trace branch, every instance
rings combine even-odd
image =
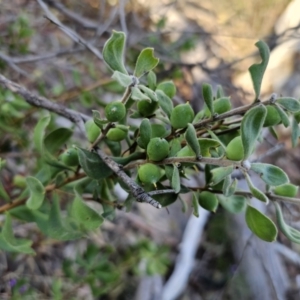
[[[190,156],[188,157],[173,157],[167,158],[161,161],[155,162],[157,161],[141,160],[127,164],[124,168],[125,169],[131,169],[150,162],[157,165],[164,165],[178,163],[201,163],[215,165],[225,167],[229,166],[233,166],[235,168],[239,168],[243,167],[242,162],[229,160],[221,158],[217,158],[203,157],[200,159],[195,158],[197,157]]]
[[[84,114],[75,111],[57,103],[51,101],[41,96],[35,94],[27,90],[27,89],[16,83],[11,81],[4,76],[0,74],[0,85],[9,90],[23,97],[27,103],[33,106],[46,109],[52,112],[54,112],[64,117],[80,126],[83,121],[87,121],[90,117]]]
[[[46,18],[57,26],[67,35],[75,42],[83,45],[92,52],[95,56],[101,60],[103,60],[103,57],[99,50],[89,43],[75,32],[69,28],[63,25],[51,12],[45,3],[41,0],[37,0],[40,5],[46,14]]]
[[[152,198],[146,193],[142,187],[141,187],[131,178],[124,172],[122,167],[105,154],[104,152],[99,149],[95,150],[99,156],[114,173],[128,186],[131,192],[138,202],[145,202],[159,209],[163,207],[158,202]]]

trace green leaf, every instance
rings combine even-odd
[[[216,195],[211,192],[207,191],[203,191],[199,194],[198,199],[199,205],[203,208],[209,211],[216,212],[217,209],[219,204],[218,197],[217,199]]]
[[[294,118],[296,117],[293,117],[292,124],[292,129],[291,136],[292,142],[292,146],[295,147],[297,146],[299,140],[300,130],[299,126],[296,119]]]
[[[258,41],[255,45],[259,50],[262,61],[260,64],[253,64],[249,69],[250,74],[252,79],[253,86],[255,91],[256,99],[258,99],[260,94],[261,85],[266,68],[268,64],[270,53],[269,47],[266,43],[262,41]]]
[[[151,197],[160,203],[162,207],[165,207],[170,205],[176,201],[178,195],[173,193],[164,193],[166,194],[162,194]],[[161,188],[165,189],[164,187]],[[158,186],[159,188],[159,185]]]
[[[151,89],[150,89],[143,85],[138,85],[138,88],[144,92],[152,101],[157,102],[158,100],[156,93]]]
[[[210,112],[213,117],[214,114],[213,97],[212,85],[205,83],[202,86],[202,94],[206,105]]]
[[[147,75],[147,83],[150,89],[155,90],[156,85],[157,81],[156,74],[152,71],[150,71]]]
[[[176,194],[180,192],[181,187],[180,182],[180,177],[178,168],[174,165],[173,168],[173,172],[171,181],[171,185],[173,189],[174,189]]]
[[[87,176],[93,179],[100,180],[109,176],[113,173],[111,170],[96,153],[92,152],[86,150],[81,148],[77,148],[78,150],[79,162],[80,164]]]
[[[139,88],[137,87],[131,87],[131,93],[132,91],[131,98],[131,99],[139,101],[145,100],[151,103],[152,102],[151,98],[147,95],[141,92]]]
[[[223,184],[222,191],[224,195],[224,196],[228,197],[234,194],[236,190],[238,181],[235,177],[234,181],[231,180],[231,175],[228,175],[224,180]]]
[[[114,71],[114,74],[113,72],[112,78],[116,80],[121,86],[126,87],[130,86],[133,82],[132,76],[128,75],[118,71]]]
[[[44,199],[45,191],[43,184],[36,178],[34,177],[27,177],[26,180],[26,182],[30,192],[30,196],[27,200],[26,202],[26,206],[30,209],[35,210],[39,208],[42,204]]]
[[[80,238],[83,234],[79,232],[74,230],[74,228],[67,228],[71,226],[70,225],[68,226],[66,217],[64,220],[61,216],[62,214],[59,204],[59,198],[55,193],[54,195],[48,218],[46,224],[42,224],[45,222],[38,222],[39,226],[39,227],[43,226],[46,230],[47,235],[52,238],[58,240],[72,240]]]
[[[65,143],[69,140],[73,133],[73,130],[72,130],[68,128],[58,128],[48,134],[44,140],[44,144],[45,148],[49,153],[54,154],[58,152]]]
[[[86,229],[88,230],[92,230],[96,229],[103,223],[104,219],[93,209],[86,204],[84,202],[76,188],[74,190],[76,195],[74,200],[73,201],[70,212],[71,216],[82,226]]]
[[[218,99],[226,96],[225,95],[225,94],[222,86],[220,85],[217,86],[216,98]]]
[[[156,89],[156,94],[158,99],[159,105],[165,114],[170,118],[171,114],[172,111],[174,107],[173,104],[172,100],[166,95],[163,91]]]
[[[243,118],[241,125],[241,134],[242,142],[244,150],[244,159],[246,159],[250,156],[252,152],[259,135],[261,132],[267,112],[267,110],[264,105],[259,105],[252,108],[247,112]]]
[[[146,149],[149,142],[151,138],[152,134],[152,128],[149,119],[143,119],[140,125],[140,142],[143,148]]]
[[[269,201],[268,197],[262,192],[255,187],[252,182],[250,177],[249,177],[248,173],[244,173],[248,186],[253,196],[257,199],[263,202],[268,203]]]
[[[173,81],[167,81],[160,83],[157,87],[157,89],[163,91],[171,100],[176,94],[176,87]]]
[[[1,180],[0,183],[0,198],[4,199],[7,203],[8,202],[10,201],[10,198],[3,186]]]
[[[297,230],[285,223],[280,205],[276,202],[273,202],[275,206],[276,210],[277,223],[278,223],[279,228],[282,232],[290,241],[300,244],[300,231]]]
[[[44,154],[44,141],[45,131],[49,123],[51,118],[50,115],[46,115],[40,119],[34,129],[33,138],[34,143],[36,148],[40,154],[41,155],[43,156]]]
[[[195,193],[193,193],[192,202],[193,212],[194,216],[198,218],[199,216],[199,206],[197,197]]]
[[[201,151],[201,155],[204,157],[209,157],[211,156],[210,151],[219,147],[220,145],[221,144],[217,141],[212,139],[206,138],[199,138],[198,141]],[[195,153],[191,150],[189,146],[185,146],[177,153],[177,157],[195,156]]]
[[[245,219],[248,226],[251,231],[261,239],[268,242],[272,242],[276,240],[277,236],[277,230],[276,226],[272,220],[267,217],[255,208],[249,205],[248,206],[246,210]]]
[[[278,98],[276,101],[277,104],[279,104],[287,110],[291,112],[296,112],[300,111],[300,104],[298,100],[294,98],[288,97],[284,97],[286,98]]]
[[[255,172],[260,175],[261,179],[267,184],[271,186],[276,186],[284,184],[289,182],[289,179],[287,175],[283,170],[276,166],[270,164],[260,163],[252,163],[251,165],[251,169]]]
[[[136,66],[135,65],[134,75],[139,78],[140,77],[144,75],[146,73],[150,71],[154,68],[156,67],[159,62],[159,59],[155,57],[154,56],[154,49],[152,48],[144,48],[140,53],[137,59]]]
[[[17,239],[15,238],[13,233],[11,217],[9,213],[6,213],[6,217],[5,220],[0,236],[0,249],[4,250],[4,251],[21,253],[30,254],[35,254],[34,250],[31,247],[32,241],[23,239]]]
[[[114,71],[118,71],[125,74],[129,74],[128,73],[124,65],[124,58],[123,60],[124,54],[125,42],[126,38],[125,34],[122,32],[113,31],[112,35],[106,42],[103,49],[103,58],[107,65]]]
[[[246,198],[242,196],[238,195],[233,195],[229,197],[226,197],[222,195],[218,195],[219,202],[223,207],[223,208],[232,213],[239,213],[245,210],[247,203]]]
[[[188,125],[184,135],[188,145],[189,145],[193,152],[195,153],[196,157],[201,157],[201,152],[200,145],[197,139],[197,135],[196,131],[194,127],[191,123],[188,123]]]
[[[212,170],[211,171],[212,177],[210,183],[210,185],[215,185],[219,183],[220,182],[226,178],[224,177],[226,177],[232,173],[234,169],[233,166],[230,166],[226,167],[219,167]]]
[[[280,117],[283,124],[286,128],[289,127],[290,123],[288,114],[278,105],[275,102],[275,106]]]
[[[177,138],[173,139],[172,139],[169,144],[170,144],[170,150],[168,158],[169,157],[173,157],[177,155],[177,154],[181,149],[181,144],[179,139]]]
[[[106,119],[102,119],[99,111],[95,110],[92,110],[93,116],[93,120],[96,125],[101,129],[103,129],[103,125],[107,124],[109,121]]]

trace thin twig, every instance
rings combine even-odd
[[[39,96],[27,90],[27,89],[16,83],[11,81],[4,76],[0,74],[0,85],[9,90],[23,97],[26,102],[36,107],[43,108],[56,113],[64,117],[77,124],[81,129],[83,121],[87,121],[90,117],[86,115],[67,108],[64,106],[46,99],[45,97]]]
[[[138,202],[143,202],[148,203],[153,206],[159,209],[160,208],[162,207],[159,202],[158,202],[152,198],[146,193],[142,187],[141,187],[131,178],[124,172],[122,167],[105,154],[102,150],[98,149],[96,151],[99,156],[114,173],[128,186],[131,192]]]
[[[103,60],[103,56],[102,55],[97,48],[96,48],[91,44],[84,39],[75,32],[69,28],[63,25],[51,12],[48,8],[48,6],[41,0],[37,0],[40,5],[46,14],[46,18],[57,26],[67,35],[75,42],[83,45],[92,52],[95,56],[101,60]]]

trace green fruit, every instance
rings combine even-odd
[[[232,140],[229,143],[226,148],[226,157],[230,160],[239,161],[243,159],[244,157],[244,150],[241,138],[241,136],[237,136],[239,137],[236,137]]]
[[[149,183],[154,184],[159,181],[162,176],[162,170],[156,165],[149,163],[147,163],[139,167],[138,172],[139,179],[144,183]]]
[[[274,106],[269,105],[265,108],[267,108],[267,114],[263,125],[264,127],[268,127],[276,125],[280,123],[281,122],[281,118],[277,110]]]
[[[187,127],[187,124],[192,122],[194,118],[194,112],[192,108],[189,103],[185,103],[187,104],[180,104],[178,105],[172,110],[170,119],[172,127],[176,129],[183,128]]]
[[[149,102],[146,100],[140,100],[142,101],[138,101],[137,106],[138,111],[143,117],[147,117],[148,116],[153,115],[156,110],[158,106],[158,103],[154,101],[150,102]]]
[[[109,140],[114,141],[122,141],[127,136],[127,132],[119,128],[112,128],[108,131],[107,135],[106,135]]]
[[[289,184],[285,184],[275,187],[273,191],[276,195],[288,197],[295,197],[297,195],[299,187],[288,183]]]
[[[113,122],[117,122],[123,119],[124,118],[126,114],[126,110],[125,106],[122,102],[118,101],[116,101],[109,103],[105,108],[105,115],[108,121]]]
[[[199,205],[203,208],[209,211],[215,212],[217,208],[219,203],[217,197],[212,193],[208,191],[204,191],[200,193],[198,199]]]
[[[160,137],[165,137],[168,133],[164,125],[160,124],[151,124],[152,134],[151,133],[151,138]]]
[[[25,188],[27,185],[26,181],[26,177],[22,175],[18,175],[20,174],[16,175],[13,178],[13,185],[20,188]]]
[[[89,142],[92,143],[97,139],[101,132],[101,129],[96,125],[92,119],[89,119],[85,124],[86,135]]]
[[[167,157],[169,153],[169,145],[167,141],[165,139],[161,138],[152,138],[148,144],[147,147],[147,152],[149,159],[155,161],[159,161]]]
[[[231,102],[229,97],[223,97],[218,99],[213,102],[214,112],[214,113],[221,114],[231,110]]]
[[[68,166],[77,166],[79,164],[78,153],[76,148],[68,148],[65,152],[60,155],[60,158],[63,163]]]

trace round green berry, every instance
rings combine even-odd
[[[86,135],[89,142],[92,143],[97,139],[101,132],[101,129],[96,125],[92,119],[89,119],[85,124]]]
[[[172,110],[170,119],[172,127],[176,129],[183,128],[187,127],[187,124],[192,122],[194,118],[194,112],[192,108],[189,103],[185,103],[187,104],[180,104],[178,105]]]
[[[152,138],[149,142],[147,146],[147,154],[150,160],[157,161],[159,161],[167,157],[169,153],[169,144],[165,139],[156,137],[158,138]]]
[[[241,136],[237,136],[239,137],[236,137],[230,141],[226,148],[226,157],[230,160],[239,161],[243,159],[244,157],[244,150],[241,138]]]
[[[127,136],[127,132],[119,128],[112,128],[108,131],[107,135],[106,135],[109,140],[114,141],[122,141]]]
[[[138,175],[141,182],[145,183],[149,183],[154,184],[159,181],[162,176],[162,170],[156,165],[149,163],[147,163],[139,167],[138,171]]]
[[[137,103],[137,109],[138,111],[141,116],[146,117],[152,115],[153,115],[156,110],[158,106],[157,102],[154,101],[150,102],[146,100],[142,100]]]
[[[109,103],[105,108],[105,115],[108,121],[113,122],[117,122],[123,119],[124,118],[126,114],[126,110],[125,106],[122,102],[118,101],[116,101]]]
[[[265,108],[267,108],[267,114],[263,125],[264,127],[268,127],[276,125],[280,123],[281,122],[281,118],[276,108],[276,107],[269,105]]]
[[[60,155],[60,158],[63,163],[68,166],[77,166],[79,164],[78,153],[76,148],[68,148],[67,150]]]

